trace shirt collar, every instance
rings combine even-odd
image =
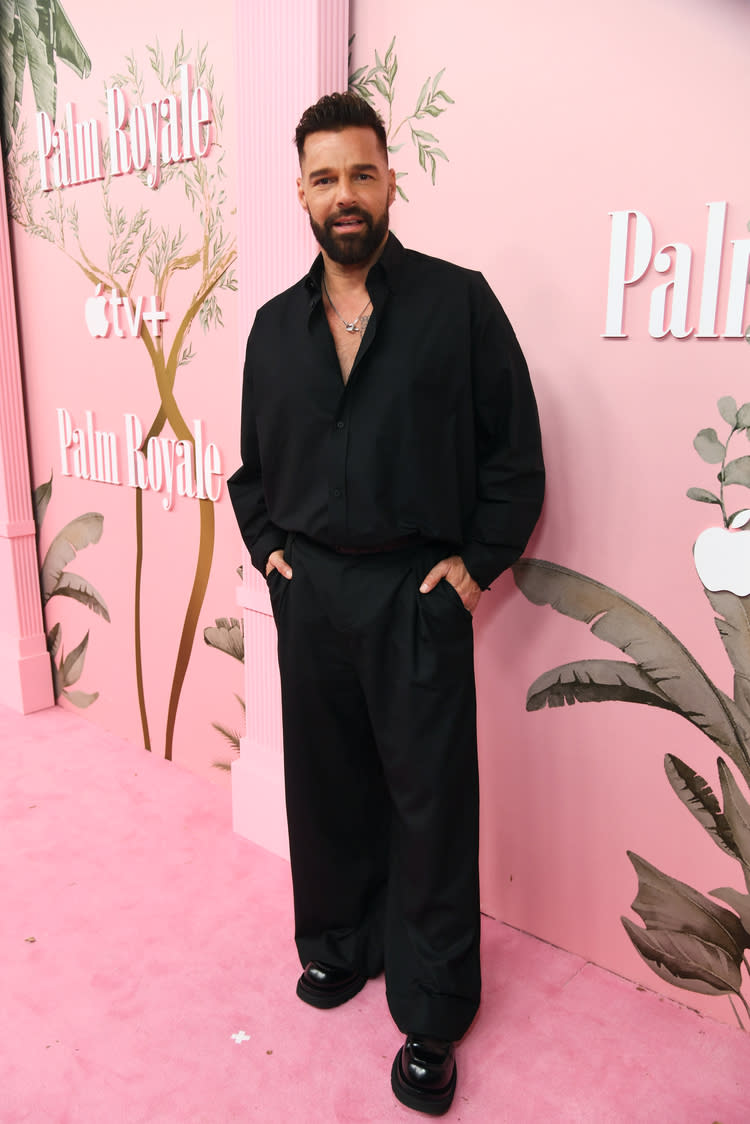
[[[383,276],[389,288],[394,290],[397,286],[405,252],[404,248],[393,232],[389,232],[388,238],[381,254],[368,273],[367,281],[368,289],[371,280],[379,276]],[[324,265],[322,253],[319,252],[304,280],[305,287],[310,295],[311,306],[316,305],[321,295],[321,282]]]

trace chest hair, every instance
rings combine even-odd
[[[348,332],[341,321],[330,308],[326,308],[326,316],[333,338],[344,384],[347,383],[363,336],[370,316],[363,316],[359,322],[359,332]]]

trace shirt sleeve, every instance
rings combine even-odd
[[[537,406],[525,358],[507,316],[483,276],[476,274],[472,296],[472,368],[476,445],[476,504],[461,555],[470,574],[482,589],[519,558],[525,548],[540,514],[544,495],[545,477]]]
[[[253,397],[253,357],[257,341],[258,321],[257,316],[247,343],[243,377],[241,420],[241,466],[227,481],[228,490],[243,539],[251,557],[252,564],[264,575],[268,556],[275,550],[283,548],[286,538],[285,532],[271,521],[268,513],[263,485],[261,461]]]

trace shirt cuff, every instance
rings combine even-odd
[[[286,541],[286,533],[274,525],[270,525],[258,538],[250,551],[250,555],[253,566],[265,577],[266,565],[270,554],[276,550],[283,549]]]
[[[486,590],[495,579],[518,560],[523,550],[502,546],[491,546],[478,542],[474,542],[466,545],[460,552],[463,561],[470,575],[482,590]]]

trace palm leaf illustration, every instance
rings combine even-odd
[[[54,537],[46,553],[40,574],[43,606],[54,596],[63,596],[77,601],[109,622],[109,611],[101,595],[90,582],[78,575],[65,571],[67,566],[80,550],[100,540],[103,529],[103,515],[90,512],[71,521]],[[55,701],[62,696],[81,709],[90,706],[99,696],[98,692],[92,693],[69,689],[81,678],[90,637],[88,631],[79,644],[67,655],[64,650],[61,625],[58,620],[47,632],[47,645],[50,655]],[[52,493],[52,477],[34,490],[33,500],[37,530],[41,527]]]
[[[714,996],[735,994],[744,1002],[740,992],[741,978],[739,967],[726,952],[711,943],[688,934],[679,934],[658,930],[644,930],[626,917],[622,917],[621,921],[635,948],[654,973],[671,985],[694,992]]]
[[[207,645],[230,655],[239,661],[244,663],[244,630],[242,622],[236,618],[216,618],[215,627],[204,627],[204,640]]]
[[[108,609],[101,595],[90,582],[78,575],[68,572],[63,572],[49,596],[65,596],[76,600],[109,622],[110,618]]]
[[[74,705],[80,708],[86,708],[98,699],[99,692],[90,693],[79,691],[63,690],[62,693],[64,697]]]
[[[718,905],[688,885],[664,873],[633,852],[627,852],[638,877],[638,893],[632,904],[633,910],[640,915],[648,930],[659,930],[691,934],[720,948],[736,963],[739,970],[745,948],[750,944],[750,937],[735,914]]]
[[[75,684],[79,680],[83,670],[89,638],[89,633],[87,632],[81,642],[61,660],[60,672],[63,688]]]
[[[44,558],[41,571],[41,580],[43,601],[45,604],[55,592],[65,567],[74,559],[80,550],[100,540],[103,529],[103,516],[99,513],[89,512],[69,522],[53,539]]]
[[[724,901],[734,909],[738,915],[745,931],[750,933],[750,894],[743,893],[733,888],[724,887],[710,891],[712,896]]]
[[[674,986],[709,995],[735,994],[748,1007],[741,993],[741,967],[744,951],[750,941],[750,936],[738,917],[687,885],[665,874],[635,854],[628,852],[639,879],[638,895],[631,905],[645,922],[646,928],[641,928],[625,917],[620,920],[637,951],[655,973]]]
[[[715,623],[735,673],[734,682],[734,700],[744,713],[750,715],[750,597],[741,597],[728,591],[714,592],[705,590],[708,599],[715,611],[722,616],[715,618]]]
[[[40,485],[33,491],[32,500],[37,532],[41,528],[52,493],[52,474],[48,481]]]
[[[713,684],[701,666],[679,640],[659,621],[639,605],[603,584],[566,568],[546,561],[526,559],[512,567],[516,583],[528,600],[537,605],[547,604],[561,614],[590,625],[593,634],[625,652],[652,685],[649,700],[651,705],[662,705],[657,701],[661,695],[684,717],[714,741],[736,764],[746,778],[750,780],[750,760],[747,749],[746,718],[732,700]],[[604,701],[612,697],[612,683],[603,683],[598,694],[590,681],[585,696],[578,701]],[[588,661],[583,668],[591,672]]]
[[[750,805],[740,789],[734,777],[723,760],[718,759],[718,768],[722,793],[724,800],[724,815],[730,828],[743,869],[746,883],[750,890]]]
[[[736,859],[741,859],[728,819],[722,811],[717,798],[713,791],[703,777],[674,755],[668,753],[665,757],[665,771],[672,788],[688,809],[705,829],[721,849]]]
[[[0,0],[0,88],[2,92],[2,111],[0,119],[2,130],[2,148],[5,155],[9,152],[19,116],[25,71],[28,65],[36,109],[46,112],[54,122],[56,114],[56,57],[71,67],[80,78],[87,77],[91,69],[91,60],[71,24],[59,0]]]
[[[577,702],[598,701],[624,701],[656,706],[680,713],[679,707],[666,696],[646,673],[642,671],[634,664],[623,661],[595,660],[581,660],[558,667],[537,678],[528,690],[526,709],[530,711],[541,709],[545,706],[558,707]]]

